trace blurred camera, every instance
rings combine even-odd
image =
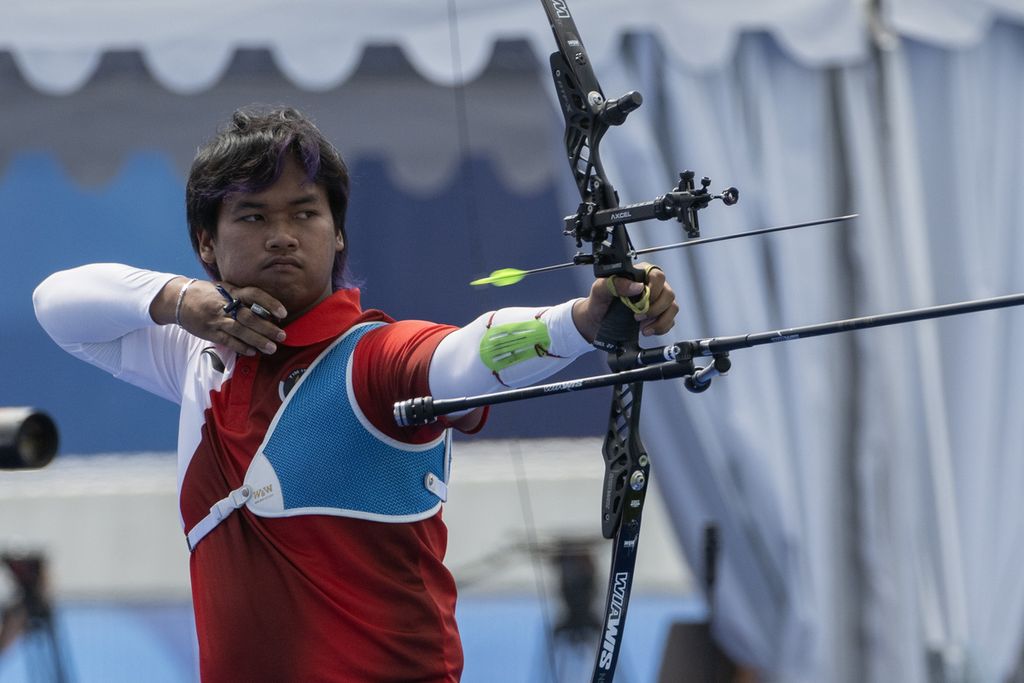
[[[59,441],[57,427],[53,420],[46,414],[33,408],[25,407],[0,407],[0,469],[31,469],[43,467],[50,463],[57,453]]]

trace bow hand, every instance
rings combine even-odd
[[[587,298],[578,300],[573,309],[573,319],[582,336],[590,343],[601,342],[621,345],[636,340],[638,331],[645,336],[664,334],[674,326],[679,309],[674,291],[668,283],[662,270],[650,264],[640,262],[636,269],[638,280],[634,281],[625,276],[612,276],[595,280]]]

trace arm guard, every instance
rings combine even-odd
[[[553,374],[570,364],[574,359],[593,348],[580,334],[572,320],[572,309],[574,300],[548,308],[505,308],[482,315],[469,324],[447,336],[439,345],[431,361],[429,378],[432,395],[436,398],[450,398],[499,390],[503,388],[529,385]]]

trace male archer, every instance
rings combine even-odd
[[[506,308],[484,314],[463,328],[420,321],[395,321],[380,311],[360,309],[359,291],[348,284],[345,218],[349,195],[348,173],[338,152],[308,119],[292,108],[242,110],[196,155],[186,186],[187,220],[192,244],[211,280],[200,280],[116,264],[93,264],[51,275],[34,292],[38,321],[62,348],[122,379],[179,404],[178,473],[180,513],[188,544],[201,673],[204,681],[458,681],[464,662],[455,617],[456,586],[443,563],[447,532],[440,513],[449,482],[449,428],[474,433],[484,425],[481,408],[420,427],[397,427],[391,413],[394,402],[417,396],[454,397],[531,383],[557,371],[588,350],[613,296],[648,297],[648,312],[638,315],[643,334],[663,334],[672,327],[678,308],[660,270],[649,269],[648,283],[595,281],[587,297],[544,308]]]

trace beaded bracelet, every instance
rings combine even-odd
[[[181,287],[178,293],[175,308],[175,321],[178,326],[182,326],[181,318],[180,317],[182,305],[185,293],[192,284],[198,281],[197,278],[192,278]]]

